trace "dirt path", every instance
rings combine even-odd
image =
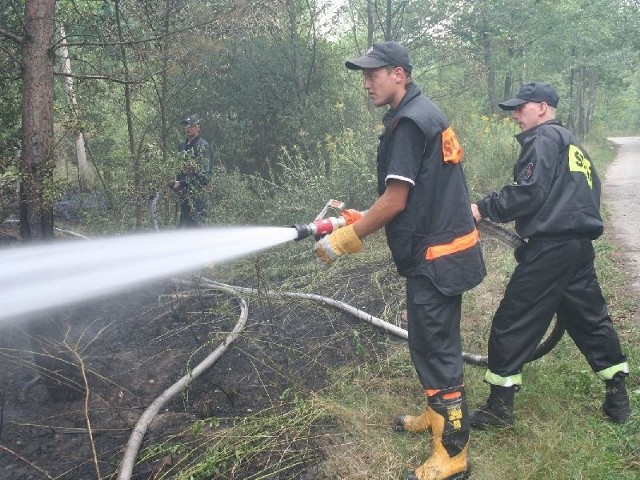
[[[612,214],[604,227],[611,231],[618,244],[626,251],[625,258],[625,268],[631,281],[630,287],[636,292],[636,298],[640,297],[640,244],[638,240],[640,236],[640,213],[638,212],[640,195],[639,191],[640,179],[640,137],[618,137],[608,139],[618,148],[618,154],[615,160],[606,170],[603,183],[603,201]],[[640,323],[640,313],[636,312],[636,318]]]

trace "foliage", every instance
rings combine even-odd
[[[515,132],[513,121],[505,117],[480,115],[468,115],[458,132],[464,151],[464,169],[470,191],[471,198],[475,199],[485,195],[491,191],[499,189],[505,184],[512,180],[513,165],[519,154],[519,147],[513,136]]]
[[[302,155],[301,147],[294,145],[291,150],[283,147],[273,168],[279,172],[269,176],[276,177],[278,181],[267,180],[258,175],[243,175],[237,171],[227,172],[219,169],[214,175],[215,197],[211,210],[210,223],[241,224],[260,224],[281,225],[311,222],[330,197],[345,201],[350,208],[367,209],[375,193],[375,178],[371,147],[362,151],[353,131],[348,130],[336,137],[327,136],[326,141],[318,146],[311,156]],[[313,166],[326,163],[330,169],[330,174]]]

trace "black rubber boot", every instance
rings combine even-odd
[[[504,387],[491,384],[491,388],[489,397],[485,405],[477,410],[471,415],[470,420],[471,427],[479,429],[483,429],[489,427],[503,428],[512,426],[514,423],[513,409],[514,395],[519,388],[519,386]]]
[[[470,433],[468,408],[466,403],[464,387],[460,386],[440,391],[435,395],[428,398],[428,406],[427,410],[428,422],[432,431],[432,450],[429,458],[415,470],[405,472],[405,480],[459,480],[468,478],[471,469],[467,456]]]
[[[617,373],[612,380],[606,380],[605,400],[602,407],[605,414],[615,423],[623,423],[630,417],[630,408],[629,399],[625,384],[625,374],[621,373]]]

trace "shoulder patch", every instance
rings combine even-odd
[[[571,172],[582,173],[585,177],[590,189],[593,189],[592,168],[591,162],[584,153],[576,145],[569,145],[568,153],[569,169]]]
[[[526,167],[524,173],[524,179],[526,180],[530,179],[533,174],[534,170],[534,165],[531,161]]]
[[[449,127],[443,131],[441,135],[443,159],[445,163],[458,163],[462,160],[463,152],[456,135],[452,127]]]

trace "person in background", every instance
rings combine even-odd
[[[200,121],[194,114],[183,119],[181,123],[184,127],[185,139],[178,147],[178,151],[183,153],[184,161],[181,171],[176,174],[176,178],[171,185],[172,189],[178,194],[180,201],[180,207],[179,228],[195,227],[202,223],[205,216],[206,201],[204,191],[210,180],[212,168],[212,151],[209,143],[200,137]]]
[[[444,114],[411,80],[412,65],[404,47],[394,42],[375,43],[365,55],[346,62],[347,69],[362,71],[365,90],[374,105],[390,107],[383,119],[385,129],[378,146],[377,163],[379,199],[353,224],[338,229],[316,242],[314,249],[321,267],[326,267],[345,253],[356,253],[363,248],[362,239],[383,227],[399,274],[406,278],[409,347],[412,360],[425,394],[427,407],[419,416],[403,415],[396,420],[396,429],[414,432],[431,430],[433,447],[430,457],[418,468],[405,472],[405,479],[463,479],[469,474],[468,447],[470,430],[463,375],[463,362],[460,331],[462,293],[479,284],[486,274],[475,224],[469,206],[469,196],[461,165],[462,152],[454,132]]]
[[[551,85],[540,81],[522,85],[516,97],[498,105],[504,110],[513,111],[512,117],[522,131],[516,138],[522,149],[514,168],[514,182],[470,205],[475,220],[486,218],[502,223],[514,221],[517,233],[529,241],[516,251],[517,265],[506,288],[504,296],[492,320],[488,349],[488,369],[484,379],[490,386],[490,394],[485,405],[473,413],[470,424],[475,428],[511,426],[514,422],[513,413],[514,394],[522,383],[522,367],[543,337],[555,314],[598,377],[606,383],[603,412],[614,422],[624,422],[630,415],[629,400],[625,385],[629,369],[599,285],[594,266],[595,255],[592,241],[603,233],[603,222],[599,213],[601,186],[595,167],[588,154],[571,133],[556,118],[559,96]]]

